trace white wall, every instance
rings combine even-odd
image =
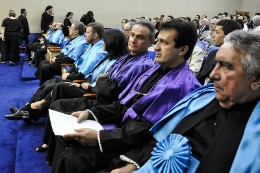
[[[260,7],[259,9],[260,5],[260,0],[243,0],[242,7],[242,11],[249,12],[250,12],[249,14],[251,18],[252,19],[255,14],[255,13],[260,12]]]
[[[90,10],[94,12],[94,16],[97,21],[102,23],[107,28],[120,28],[122,19],[125,18],[129,19],[144,16],[149,16],[152,18],[161,14],[168,15],[172,15],[175,17],[189,17],[194,18],[196,14],[201,14],[199,15],[207,14],[209,19],[221,12],[227,11],[228,13],[232,14],[233,10],[242,10],[242,4],[245,9],[250,8],[241,0],[220,0],[216,1],[204,0],[127,0],[58,0],[0,0],[0,22],[7,17],[10,9],[14,10],[18,17],[20,14],[20,8],[26,8],[28,13],[27,17],[28,19],[31,33],[40,33],[40,25],[41,15],[44,11],[47,5],[53,5],[54,21],[63,22],[64,19],[67,12],[71,11],[75,14],[71,22],[79,20],[81,16]],[[259,7],[259,4],[253,7],[255,8]],[[243,0],[246,1],[256,1],[254,0]]]

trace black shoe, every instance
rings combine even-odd
[[[13,114],[21,110],[12,106],[9,107],[9,108],[12,113]]]
[[[25,61],[32,61],[32,59],[28,57],[25,59],[23,60]]]
[[[5,118],[10,120],[14,120],[29,119],[30,117],[30,115],[28,111],[25,111],[21,110],[15,113],[10,115],[5,115]]]

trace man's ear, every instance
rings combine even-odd
[[[251,89],[254,90],[259,90],[260,88],[260,74],[259,72],[258,76],[255,76],[253,77],[254,79],[251,84]]]
[[[189,47],[185,45],[185,46],[181,48],[181,50],[179,54],[180,56],[184,56],[187,52],[189,49]]]
[[[151,38],[153,39],[150,39],[149,47],[151,47],[153,44],[155,40],[155,38]]]
[[[93,35],[95,40],[96,39],[98,38],[98,34],[96,33]]]

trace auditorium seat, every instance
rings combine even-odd
[[[204,51],[202,52],[205,52],[207,47],[208,47],[208,43],[203,41],[197,41],[196,44],[198,46]]]

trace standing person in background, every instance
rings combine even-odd
[[[11,58],[10,65],[17,65],[16,62],[19,62],[19,33],[23,27],[22,23],[17,19],[15,17],[16,15],[14,11],[13,10],[9,10],[9,17],[4,19],[2,23],[2,40],[6,46],[8,55],[9,54],[11,54]]]
[[[72,12],[68,12],[65,19],[64,18],[64,23],[63,32],[65,37],[68,36],[69,36],[69,29],[71,26],[71,20],[70,22],[71,18],[72,20],[73,14]]]
[[[84,23],[85,27],[86,26],[90,23],[95,22],[94,15],[92,11],[88,11],[87,14],[83,15],[80,20],[80,21]]]
[[[46,33],[49,28],[49,25],[52,21],[53,23],[54,13],[52,13],[53,7],[50,5],[46,7],[45,11],[42,15],[41,24],[41,31],[42,33]]]
[[[22,24],[23,25],[23,29],[20,33],[20,47],[23,41],[24,39],[25,41],[25,45],[26,47],[29,43],[29,39],[28,38],[30,34],[30,32],[28,22],[26,16],[27,16],[27,12],[26,9],[21,9],[21,14],[18,18]]]

